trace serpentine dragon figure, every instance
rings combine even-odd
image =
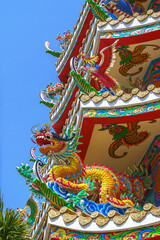
[[[45,128],[41,126],[41,130],[34,132],[32,139],[35,138],[35,142],[40,146],[39,151],[43,154],[51,157],[55,159],[55,163],[52,165],[47,177],[46,178],[46,183],[51,181],[57,182],[59,186],[70,192],[75,193],[85,190],[88,194],[90,199],[94,199],[96,202],[100,202],[104,204],[107,202],[116,207],[122,208],[131,207],[135,205],[134,199],[138,197],[139,202],[144,198],[145,188],[143,179],[138,175],[134,176],[134,179],[133,179],[127,175],[118,174],[113,171],[105,166],[98,165],[94,164],[91,166],[85,165],[80,158],[76,149],[79,142],[79,130],[73,131],[71,127],[68,131],[64,131],[64,138],[55,133],[51,132],[51,128],[46,124]],[[130,195],[130,198],[126,197],[127,194]],[[45,180],[40,177],[39,179]]]

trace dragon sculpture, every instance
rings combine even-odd
[[[135,145],[133,146],[135,146],[141,143],[146,139],[149,137],[149,133],[146,131],[137,132],[139,131],[137,130],[141,128],[140,127],[137,122],[133,122],[135,123],[129,123],[128,122],[127,127],[120,125],[115,124],[111,125],[105,125],[98,131],[101,131],[108,130],[111,135],[113,135],[113,139],[114,141],[110,146],[108,150],[109,155],[113,158],[121,158],[127,155],[127,152],[125,152],[121,155],[116,155],[115,151],[116,152],[122,145],[128,146],[127,147]]]
[[[104,204],[108,202],[113,206],[121,208],[131,207],[134,206],[134,199],[138,194],[140,202],[143,199],[145,191],[145,187],[142,180],[138,175],[134,176],[134,179],[126,175],[118,174],[113,171],[105,166],[98,165],[94,164],[91,166],[85,165],[80,158],[76,149],[79,143],[78,141],[80,136],[78,132],[80,130],[72,131],[72,127],[66,131],[64,129],[64,138],[55,133],[51,132],[51,128],[47,124],[44,128],[44,126],[38,131],[33,132],[34,141],[40,146],[39,151],[43,154],[52,158],[55,159],[55,163],[51,167],[45,180],[40,173],[39,168],[37,168],[37,178],[42,181],[51,182],[56,182],[60,186],[66,190],[72,193],[77,193],[83,190],[88,194],[90,199],[94,199],[96,202],[100,202]],[[130,198],[125,196],[129,193]],[[137,189],[137,183],[139,187]]]
[[[121,65],[123,65],[119,68],[119,72],[124,76],[133,76],[138,74],[143,71],[143,67],[140,67],[137,72],[132,73],[128,73],[129,70],[135,66],[142,64],[148,60],[150,55],[147,53],[142,53],[144,49],[148,46],[154,47],[153,48],[153,50],[158,50],[160,47],[157,45],[153,45],[147,44],[149,45],[139,45],[135,47],[133,51],[129,50],[129,46],[122,46],[119,48],[118,48],[116,52],[118,52],[121,59],[120,64]]]

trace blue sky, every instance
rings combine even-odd
[[[41,124],[49,122],[49,113],[50,109],[39,103],[40,99],[39,94],[42,89],[45,89],[50,82],[55,83],[59,81],[57,76],[55,64],[57,58],[45,53],[44,43],[48,40],[52,49],[60,52],[60,49],[56,37],[58,33],[62,33],[68,29],[72,30],[76,23],[85,0],[69,0],[67,1],[63,0],[59,1],[51,0],[46,1],[38,0],[16,1],[10,0],[2,0],[0,3],[1,14],[0,15],[0,46],[1,50],[0,65],[0,116],[0,125],[1,129],[0,140],[0,187],[3,194],[6,207],[13,208],[24,208],[26,202],[30,195],[30,193],[23,177],[18,174],[15,166],[20,166],[20,163],[29,163],[30,155],[30,148],[34,146],[30,139],[31,135],[31,127],[39,122]],[[36,153],[38,156],[38,148]]]

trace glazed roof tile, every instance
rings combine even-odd
[[[62,215],[64,223],[67,224],[71,223],[77,219],[82,228],[86,226],[94,221],[98,227],[102,227],[107,225],[108,224],[112,221],[117,225],[119,226],[127,222],[130,216],[132,218],[131,219],[137,223],[143,222],[146,218],[149,213],[155,218],[160,217],[160,211],[160,207],[156,207],[152,204],[147,202],[144,206],[142,211],[140,211],[134,208],[129,208],[123,216],[114,210],[110,210],[108,214],[108,216],[104,216],[104,215],[98,212],[94,212],[91,214],[86,213],[83,211],[78,210],[77,212],[71,211],[73,210],[66,208],[68,207],[63,207],[58,211],[53,208],[52,207],[48,213],[49,218],[53,220],[58,218]],[[160,222],[160,218],[156,219]]]
[[[156,94],[160,94],[160,88],[156,88],[153,84],[149,84],[151,85],[148,85],[147,90],[142,91],[137,88],[133,88],[131,92],[132,93],[126,93],[122,90],[118,91],[115,95],[111,95],[108,91],[103,93],[102,96],[97,95],[95,92],[92,92],[88,95],[81,93],[79,97],[82,102],[85,103],[91,100],[95,103],[99,103],[105,99],[110,103],[114,102],[115,101],[119,98],[120,98],[125,102],[126,102],[133,98],[132,97],[136,95],[140,98],[144,98],[151,92],[155,93]]]

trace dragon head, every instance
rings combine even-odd
[[[51,132],[51,129],[48,124],[44,124],[39,131],[33,132],[33,128],[36,126],[33,126],[31,130],[33,134],[31,138],[33,142],[39,145],[40,146],[39,151],[43,154],[47,155],[50,151],[53,154],[62,154],[67,148],[67,143],[73,139],[75,137],[73,136],[70,138],[67,136],[64,138],[57,134],[53,132]],[[36,140],[33,140],[33,136],[34,138]]]

